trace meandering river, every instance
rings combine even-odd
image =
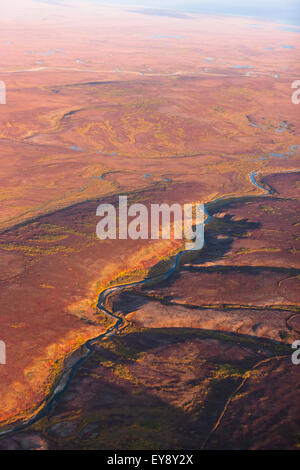
[[[160,282],[169,278],[179,266],[180,260],[184,254],[191,252],[190,250],[182,250],[170,259],[170,267],[168,271],[153,277],[150,277],[143,280],[111,287],[104,289],[99,296],[97,305],[97,309],[115,320],[115,324],[110,327],[106,332],[101,334],[94,338],[87,340],[85,344],[80,347],[81,354],[79,359],[75,359],[72,364],[67,365],[62,375],[58,381],[54,389],[40,410],[32,417],[20,424],[5,429],[0,433],[0,437],[5,437],[25,429],[49,414],[54,406],[59,400],[69,385],[75,372],[88,357],[92,354],[94,342],[104,339],[117,334],[124,325],[124,319],[107,309],[107,301],[110,295],[118,291],[120,292],[137,286]],[[218,198],[205,204],[205,210],[206,218],[204,224],[207,225],[212,218],[208,211],[217,201],[232,199],[234,198],[239,199],[234,195],[227,195]],[[260,173],[257,171],[251,171],[249,175],[250,180],[253,185],[262,191],[264,196],[271,194],[271,190],[265,188],[257,181],[257,177]],[[295,170],[277,171],[276,173],[284,173],[299,172],[300,170]],[[247,197],[259,197],[256,194]],[[70,357],[72,358],[78,351],[78,350]]]

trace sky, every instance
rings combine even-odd
[[[113,5],[118,4],[127,6],[132,5],[142,6],[148,9],[160,9],[164,8],[170,10],[179,10],[187,12],[199,12],[217,14],[223,14],[247,16],[256,17],[262,19],[266,19],[283,23],[300,25],[300,0],[92,0],[103,4],[109,4]],[[73,0],[64,0],[64,2],[70,2]]]
[[[203,13],[225,15],[245,16],[255,18],[272,21],[284,24],[296,25],[300,25],[300,0],[35,0],[36,2],[45,3],[55,6],[61,4],[70,5],[74,2],[79,1],[88,3],[93,2],[100,4],[107,5],[121,6],[130,9],[137,7],[145,9],[144,14],[163,15],[174,16],[176,11],[182,14],[187,13]],[[164,12],[158,12],[163,9],[167,10]]]

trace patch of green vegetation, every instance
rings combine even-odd
[[[50,243],[62,240],[68,237],[68,234],[50,233],[52,234],[49,234],[39,235],[27,240],[28,242],[37,243]]]
[[[120,377],[131,382],[132,383],[137,384],[138,382],[137,378],[132,375],[129,370],[125,365],[121,364],[117,364],[112,367],[113,369],[114,374]]]
[[[276,212],[277,211],[273,208],[275,207],[269,206],[260,206],[260,210],[261,210],[267,213],[275,214]]]
[[[53,246],[50,248],[46,248],[38,247],[27,245],[21,245],[13,243],[9,243],[7,244],[0,244],[0,248],[7,251],[20,251],[29,256],[44,255],[60,253],[67,253],[74,252],[77,250],[70,248],[72,247],[67,247],[63,245],[57,245]]]
[[[128,345],[126,340],[126,336],[121,337],[116,337],[111,340],[107,340],[101,343],[101,347],[108,349],[115,354],[116,354],[119,359],[123,361],[135,361],[141,358],[144,353],[143,351],[139,351],[135,349]]]
[[[64,225],[48,224],[42,224],[41,223],[40,228],[43,232],[55,234],[62,234],[65,236],[70,235],[74,235],[87,238],[94,238],[94,232],[92,233],[84,233],[77,230],[71,229],[73,228],[62,226]],[[88,226],[93,224],[89,224],[85,222],[84,217],[80,217],[82,218],[77,221],[83,223]],[[74,216],[73,221],[76,221],[76,218]]]
[[[251,249],[243,248],[237,251],[236,251],[235,255],[248,254],[250,254],[260,252],[277,252],[282,251],[278,248],[274,248],[266,247],[265,248]]]
[[[235,366],[231,364],[225,364],[217,364],[216,372],[215,377],[217,379],[224,379],[230,377],[243,377],[246,372],[246,369],[240,368]]]

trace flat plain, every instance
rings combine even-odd
[[[299,107],[292,103],[292,82],[300,77],[298,32],[282,30],[278,24],[243,18],[190,14],[182,17],[144,15],[142,10],[116,9],[101,5],[76,2],[69,7],[29,1],[30,17],[16,13],[17,0],[5,7],[0,33],[0,79],[6,83],[7,104],[0,106],[0,339],[6,342],[7,365],[0,365],[0,421],[2,436],[0,448],[111,448],[128,449],[161,448],[296,448],[299,444],[299,370],[291,362],[291,343],[299,337],[300,272],[299,219],[300,166]],[[115,336],[99,339],[115,322],[97,307],[99,296],[106,288],[143,280],[168,270],[171,257],[183,247],[179,240],[99,240],[96,236],[96,207],[103,202],[117,203],[119,194],[128,195],[129,202],[156,203],[204,203],[211,218],[205,227],[205,247],[190,259],[183,259],[173,274],[163,281],[118,290],[107,298],[106,308],[123,321]],[[86,343],[95,337],[90,354],[77,368],[54,406],[47,407],[63,374],[86,355]]]

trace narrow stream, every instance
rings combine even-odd
[[[124,324],[123,318],[116,315],[109,311],[106,307],[106,302],[108,298],[112,293],[129,289],[141,285],[146,285],[150,283],[163,281],[169,278],[178,267],[181,257],[185,254],[191,252],[191,250],[183,250],[171,259],[171,267],[166,273],[160,274],[151,278],[147,278],[143,280],[121,285],[110,287],[102,291],[99,296],[97,305],[97,309],[103,312],[110,317],[117,321],[107,331],[94,338],[88,340],[85,344],[80,347],[80,351],[86,349],[85,354],[72,365],[66,368],[59,380],[51,395],[37,414],[23,423],[4,430],[0,433],[0,437],[5,437],[25,429],[49,414],[62,396],[71,381],[73,376],[82,363],[91,355],[93,350],[92,346],[94,342],[116,335]],[[208,208],[220,200],[226,200],[237,196],[232,195],[226,195],[209,202],[205,204],[206,219],[204,223],[206,226],[212,218],[207,211]],[[257,171],[252,171],[249,175],[250,180],[253,185],[263,191],[266,195],[270,195],[271,191],[265,188],[256,181]],[[296,172],[300,170],[288,170],[282,173]],[[250,197],[257,197],[256,194]]]

